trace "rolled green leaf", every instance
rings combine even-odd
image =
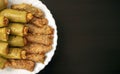
[[[0,16],[0,27],[3,27],[8,26],[9,21],[6,17],[2,16]]]
[[[8,36],[10,33],[10,29],[6,28],[0,28],[0,41],[8,41]]]
[[[8,0],[0,0],[0,11],[6,8],[8,3]]]
[[[3,9],[5,10],[1,11],[0,15],[2,15],[6,17],[12,22],[26,23],[32,19],[33,17],[31,13],[27,13],[26,11],[22,11],[11,9]]]
[[[25,43],[27,43],[25,38],[24,37],[16,36],[9,36],[9,40],[8,41],[10,46],[17,47],[21,47],[25,45],[27,44]]]
[[[4,68],[7,61],[5,58],[0,57],[0,69],[3,69]]]
[[[4,42],[0,42],[0,54],[1,56],[9,54],[8,53],[8,43]]]
[[[11,35],[13,35],[22,36],[27,35],[28,29],[28,27],[23,24],[17,23],[13,23],[9,24],[9,27],[11,31]]]

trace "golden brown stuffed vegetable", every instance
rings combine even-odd
[[[5,58],[10,59],[26,59],[26,51],[22,50],[24,49],[18,48],[9,48],[9,53],[6,55],[4,55]]]
[[[46,57],[45,54],[27,54],[27,58],[25,59],[30,60],[35,62],[39,62],[44,63]]]
[[[8,54],[8,43],[4,42],[0,42],[0,55],[3,56]]]
[[[17,69],[25,69],[31,71],[33,71],[35,66],[35,62],[27,60],[10,60],[6,63],[5,67],[11,67]]]
[[[8,35],[10,34],[10,30],[7,28],[0,28],[0,41],[7,41],[8,39]]]
[[[18,47],[22,47],[23,46],[27,44],[25,43],[27,43],[25,38],[24,37],[16,36],[9,36],[9,40],[8,41],[10,46]]]
[[[15,22],[26,23],[32,19],[33,17],[31,13],[27,13],[26,11],[20,11],[12,9],[3,9],[5,10],[1,11],[0,15],[2,15],[8,18],[11,22]]]
[[[53,36],[49,35],[38,35],[28,34],[26,37],[26,38],[29,42],[38,43],[45,45],[51,45],[53,42]]]
[[[44,13],[39,9],[35,7],[31,6],[33,5],[22,3],[24,4],[15,4],[10,7],[13,9],[14,9],[26,11],[31,13],[36,17],[43,17]]]
[[[45,18],[36,18],[34,17],[31,21],[31,23],[39,27],[45,27],[43,26],[48,24],[48,20]]]
[[[27,24],[27,25],[29,28],[29,32],[33,34],[37,34],[46,35],[50,35],[54,33],[54,29],[50,26],[46,25],[42,27],[38,27],[34,25],[30,24]]]
[[[8,0],[0,0],[0,11],[6,8],[8,3]]]
[[[32,44],[29,44],[23,47],[26,51],[28,53],[32,53],[37,54],[40,53],[38,54],[45,53],[46,53],[52,49],[52,45],[46,46],[42,44],[34,43],[30,43]]]
[[[23,24],[17,23],[13,23],[9,24],[9,27],[11,31],[11,35],[13,35],[22,36],[27,35],[28,29],[28,27]]]
[[[9,21],[6,17],[2,16],[0,16],[0,27],[3,27],[8,26]]]

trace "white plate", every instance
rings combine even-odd
[[[8,0],[9,2],[9,7],[11,4],[15,4],[26,3],[31,4],[36,7],[41,9],[45,14],[45,16],[48,20],[49,21],[49,25],[53,27],[54,29],[54,34],[53,45],[53,49],[45,55],[47,56],[47,57],[44,64],[38,63],[37,63],[35,68],[33,72],[32,72],[25,70],[21,69],[17,69],[7,68],[3,70],[0,70],[0,74],[35,74],[42,70],[44,67],[45,69],[45,67],[51,60],[55,52],[57,44],[57,37],[58,39],[57,34],[57,28],[55,22],[55,21],[52,15],[48,9],[41,1],[37,0]]]

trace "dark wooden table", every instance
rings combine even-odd
[[[51,11],[53,15],[56,20],[56,22],[58,29],[58,34],[59,36],[57,49],[55,54],[52,60],[45,69],[40,72],[39,74],[120,74],[120,4],[118,1],[120,0],[42,0],[47,6]]]

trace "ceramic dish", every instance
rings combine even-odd
[[[46,6],[47,5],[44,5],[41,1],[37,0],[8,0],[9,2],[9,6],[8,4],[9,8],[12,4],[19,4],[24,3],[31,4],[36,7],[40,9],[44,12],[45,16],[48,20],[49,21],[49,25],[54,28],[54,33],[53,46],[52,44],[53,47],[51,51],[46,54],[47,57],[44,63],[45,64],[39,63],[37,63],[33,72],[28,71],[23,69],[18,69],[6,68],[2,70],[0,70],[0,74],[35,74],[39,72],[43,69],[44,69],[47,64],[48,66],[48,64],[51,60],[55,52],[57,44],[57,29],[54,18],[53,17],[49,10]]]

